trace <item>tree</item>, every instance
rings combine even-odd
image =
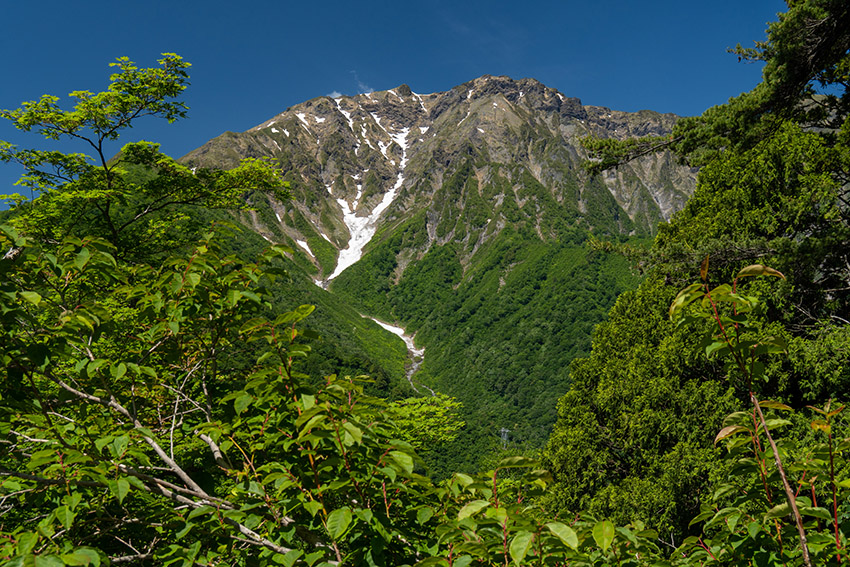
[[[619,142],[614,140],[586,140],[595,158],[588,166],[593,172],[605,169],[648,153],[669,149],[695,166],[704,166],[725,150],[746,150],[767,137],[786,121],[816,129],[828,142],[847,145],[850,140],[850,98],[848,94],[850,63],[850,6],[841,0],[787,0],[788,11],[780,15],[778,21],[769,24],[766,41],[757,41],[752,49],[739,46],[732,50],[742,60],[765,62],[762,82],[752,90],[730,99],[726,104],[713,107],[698,117],[686,118],[677,123],[669,137],[650,137]]]
[[[159,152],[159,144],[140,142],[126,145],[115,158],[109,159],[107,146],[135,121],[145,116],[160,117],[172,122],[185,116],[187,105],[174,100],[188,85],[187,63],[175,54],[163,54],[159,68],[140,69],[125,57],[110,65],[117,68],[106,91],[94,94],[89,91],[73,91],[69,96],[76,100],[72,110],[64,110],[58,105],[59,97],[46,95],[15,110],[0,111],[16,128],[26,131],[36,130],[49,140],[68,138],[80,141],[93,155],[64,153],[52,150],[19,149],[6,142],[0,142],[0,161],[20,163],[26,170],[19,183],[40,194],[38,207],[33,207],[19,194],[8,196],[18,204],[18,214],[13,222],[22,231],[41,240],[58,242],[68,235],[96,235],[113,243],[120,258],[150,255],[196,239],[204,223],[194,222],[184,207],[191,206],[212,209],[248,208],[249,202],[244,198],[252,191],[266,191],[281,199],[288,199],[288,189],[273,170],[256,160],[244,160],[240,166],[229,171],[192,171]]]
[[[638,517],[680,539],[695,529],[687,521],[725,475],[725,466],[710,440],[733,407],[745,407],[750,395],[740,384],[724,385],[721,370],[697,356],[697,344],[665,321],[668,304],[705,257],[710,256],[713,278],[726,280],[747,264],[766,263],[786,273],[790,281],[770,290],[754,282],[753,293],[764,292],[764,309],[752,318],[767,333],[783,336],[789,343],[789,357],[771,362],[755,393],[784,401],[793,406],[827,403],[828,398],[847,395],[849,331],[846,314],[850,300],[850,273],[847,269],[847,182],[850,172],[846,70],[850,61],[850,7],[844,2],[811,0],[789,3],[789,9],[768,29],[768,40],[752,50],[738,49],[740,56],[765,60],[763,80],[755,89],[676,125],[671,138],[627,141],[591,140],[588,144],[598,158],[589,168],[605,168],[663,146],[670,148],[692,164],[701,166],[696,191],[683,210],[662,226],[650,251],[632,251],[648,277],[636,292],[621,296],[609,319],[597,329],[591,356],[572,365],[573,388],[559,403],[559,419],[548,446],[548,461],[557,482],[552,494],[558,509],[586,508],[607,513],[622,521]]]

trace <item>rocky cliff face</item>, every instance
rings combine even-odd
[[[543,240],[558,239],[575,230],[614,234],[651,234],[656,224],[681,208],[695,186],[695,172],[674,162],[668,154],[649,156],[601,176],[589,177],[579,166],[586,155],[578,140],[586,135],[621,138],[669,133],[677,116],[646,111],[628,113],[586,105],[532,79],[485,76],[440,93],[416,94],[406,84],[391,90],[348,97],[321,97],[292,107],[242,134],[226,132],[183,158],[190,166],[231,167],[242,157],[268,157],[280,164],[297,197],[292,204],[268,203],[250,219],[256,230],[270,239],[289,238],[308,254],[319,280],[330,280],[359,259],[376,234],[383,238],[405,224],[410,235],[399,253],[398,278],[410,262],[422,257],[434,244],[459,243],[466,263],[484,243],[508,226],[524,225]]]

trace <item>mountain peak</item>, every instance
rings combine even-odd
[[[251,222],[267,239],[286,237],[308,252],[321,280],[328,279],[366,251],[374,234],[380,238],[414,219],[416,224],[404,252],[398,252],[398,275],[433,246],[455,242],[464,261],[508,226],[521,227],[545,241],[571,237],[578,231],[650,234],[657,223],[679,209],[694,187],[693,172],[675,164],[669,155],[649,156],[602,176],[587,178],[580,165],[587,153],[578,141],[583,137],[619,138],[669,133],[677,117],[649,112],[635,114],[585,105],[532,78],[484,75],[444,92],[417,94],[406,83],[392,89],[347,97],[319,97],[296,105],[244,133],[219,137],[184,158],[192,166],[232,167],[243,157],[265,157],[278,161],[297,198],[293,204],[271,203],[272,211],[251,218]]]

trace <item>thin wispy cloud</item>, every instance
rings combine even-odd
[[[355,69],[351,71],[351,72],[357,85],[359,95],[360,94],[369,94],[375,91],[371,86],[369,86],[362,81],[361,81]]]
[[[338,98],[342,96],[342,93],[339,92],[335,90],[333,91],[327,95],[328,97],[333,98]]]

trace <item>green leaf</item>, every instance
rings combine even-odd
[[[595,541],[600,548],[605,552],[611,545],[615,535],[615,528],[612,522],[605,520],[597,523],[592,530],[592,535]]]
[[[49,555],[38,555],[34,557],[34,567],[64,567],[64,563],[60,557],[56,555],[51,554]]]
[[[234,407],[237,414],[238,415],[245,411],[246,408],[251,404],[253,400],[253,396],[245,392],[240,392],[237,396],[234,402]]]
[[[41,302],[42,297],[38,293],[30,291],[21,291],[17,294],[26,301],[36,306]]]
[[[25,555],[31,552],[37,543],[39,537],[37,533],[33,532],[25,532],[17,536],[17,553],[20,555]]]
[[[345,422],[343,425],[343,429],[351,436],[355,443],[360,444],[362,443],[363,434],[362,430],[350,422]]]
[[[292,567],[296,560],[303,555],[303,551],[297,549],[293,549],[288,552],[283,556],[282,560],[282,564],[286,567]]]
[[[466,487],[473,483],[473,478],[467,474],[461,473],[455,473],[454,477],[456,478],[461,487]]]
[[[316,501],[311,500],[309,501],[303,502],[302,506],[314,517],[322,508],[322,504]]]
[[[127,366],[122,362],[115,365],[110,366],[110,373],[116,380],[121,378],[126,374]]]
[[[79,252],[74,259],[74,264],[80,271],[87,264],[91,256],[91,254],[88,248],[82,248]]]
[[[457,521],[460,521],[475,514],[484,508],[490,505],[490,502],[485,500],[475,500],[468,503],[464,506],[461,509],[458,513]]]
[[[777,428],[782,427],[793,425],[791,421],[784,419],[766,419],[765,423],[770,430]]]
[[[572,549],[577,550],[579,545],[577,534],[571,527],[559,522],[550,522],[545,524],[551,533],[556,536],[559,540]]]
[[[799,509],[800,514],[803,515],[814,517],[827,521],[832,521],[833,519],[831,513],[828,509],[820,507],[814,507],[800,506]]]
[[[532,467],[538,464],[535,460],[521,456],[511,456],[513,457],[508,457],[501,460],[496,467],[497,469],[508,468]]]
[[[56,516],[57,520],[61,523],[66,530],[71,528],[75,514],[75,513],[66,506],[63,505],[58,507],[55,511]]]
[[[333,511],[329,515],[327,521],[327,529],[328,533],[332,539],[337,540],[345,533],[352,521],[352,515],[351,511],[347,506]]]
[[[111,448],[114,458],[121,458],[125,453],[129,445],[130,440],[128,435],[121,435],[113,440],[111,444]]]
[[[449,567],[449,563],[446,559],[439,557],[428,557],[420,561],[415,564],[414,567]],[[436,553],[436,551],[433,552]]]
[[[507,517],[507,510],[502,507],[497,507],[489,506],[484,512],[485,517],[494,520],[500,524],[500,525],[504,525],[505,521]]]
[[[316,561],[325,555],[325,551],[316,551],[305,556],[304,559],[308,566],[312,566]]]
[[[675,319],[688,304],[704,296],[705,294],[700,283],[695,283],[680,291],[672,303],[669,310],[669,315],[671,319]]]
[[[374,517],[374,515],[372,511],[368,509],[358,509],[356,512],[356,516],[362,520],[367,523],[371,523]]]
[[[722,350],[727,349],[728,351],[729,345],[725,341],[717,340],[714,341],[706,347],[705,352],[707,357],[711,357],[715,354],[721,355],[727,353]]]
[[[425,524],[433,515],[433,509],[427,506],[417,509],[417,522],[421,525]]]
[[[533,533],[525,531],[519,531],[511,542],[509,549],[510,555],[516,564],[521,565],[531,547],[534,536]]]
[[[108,360],[104,359],[96,359],[96,360],[89,362],[86,368],[86,372],[89,377],[94,377],[97,370],[104,365],[108,363]]]
[[[209,514],[214,513],[216,509],[211,506],[207,505],[203,505],[190,511],[187,517],[190,520],[205,514]]]
[[[789,504],[786,502],[773,507],[765,515],[765,519],[767,520],[784,517],[791,513],[791,509]]]
[[[739,271],[736,278],[751,276],[763,276],[761,275],[777,277],[782,279],[786,279],[782,273],[772,268],[759,264],[755,264],[746,267]]]
[[[718,433],[715,438],[714,443],[715,445],[720,441],[737,433],[747,432],[748,434],[749,430],[745,427],[736,425],[733,425],[722,428]]]
[[[412,456],[407,453],[400,451],[391,451],[389,455],[393,461],[409,474],[413,473],[413,467],[414,465]]]
[[[99,567],[101,563],[100,556],[94,549],[88,548],[77,548],[71,553],[60,556],[66,565],[79,566],[86,566],[90,565],[95,567]]]
[[[125,478],[120,478],[115,481],[109,481],[108,485],[110,490],[115,497],[119,500],[119,503],[124,502],[123,501],[127,494],[130,490],[130,484]]]
[[[776,410],[793,411],[793,408],[785,404],[771,400],[760,400],[759,405],[763,408],[767,408]]]

